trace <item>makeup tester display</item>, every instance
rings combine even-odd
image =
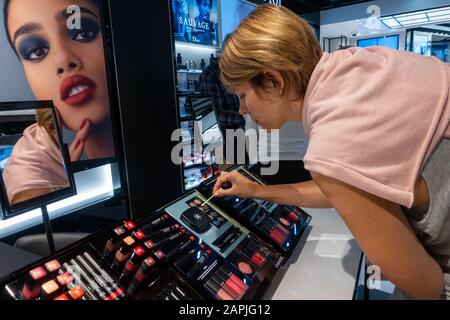
[[[185,300],[196,299],[246,300],[259,298],[279,268],[284,264],[309,223],[310,217],[300,209],[263,203],[247,199],[216,199],[204,204],[209,197],[205,193],[214,181],[210,181],[199,190],[188,193],[159,210],[150,213],[136,221],[126,221],[112,229],[93,235],[82,242],[60,253],[48,260],[20,271],[3,280],[0,290],[0,298],[20,300],[112,300],[135,299]],[[257,178],[240,166],[239,170],[260,182]]]

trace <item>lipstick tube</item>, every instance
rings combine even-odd
[[[45,283],[48,278],[47,271],[42,267],[38,267],[29,271],[27,274],[22,290],[22,294],[25,300],[31,300],[39,296],[42,284]]]
[[[120,279],[126,281],[127,278],[134,272],[135,272],[139,265],[145,257],[146,251],[143,247],[139,246],[138,246],[134,248],[132,253],[130,257],[127,261],[126,263]]]
[[[216,274],[211,277],[210,280],[214,281],[219,287],[224,289],[234,300],[240,300],[244,294],[243,290],[236,284],[228,278],[228,279],[224,278],[216,273]]]
[[[173,249],[167,254],[165,258],[169,261],[173,259],[172,258],[178,255],[181,255],[184,251],[188,250],[195,240],[195,237],[191,235],[188,240],[185,241],[181,243]]]
[[[158,248],[164,245],[169,244],[173,242],[177,239],[179,239],[182,235],[186,233],[186,229],[181,229],[180,231],[172,235],[170,235],[161,239],[157,242],[155,242],[151,240],[144,242],[144,246],[149,250],[154,250],[152,249]]]
[[[130,295],[134,295],[137,291],[143,282],[156,270],[155,266],[156,262],[152,257],[149,257],[144,260],[139,268],[136,273],[132,281],[127,290],[127,291]]]
[[[55,280],[50,280],[42,285],[41,292],[41,299],[44,300],[52,300],[56,297],[62,293],[62,289]]]
[[[211,279],[205,283],[204,287],[215,299],[220,300],[224,300],[228,301],[235,300],[231,295],[227,293],[224,289]]]
[[[221,276],[226,279],[230,279],[232,281],[244,291],[246,291],[249,287],[243,280],[230,271],[224,267],[221,267],[216,273],[216,274]]]
[[[108,239],[106,245],[105,245],[103,253],[105,257],[110,256],[118,249],[122,242],[122,238],[126,233],[126,231],[124,227],[121,226],[114,229],[111,235]]]

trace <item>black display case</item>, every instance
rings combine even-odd
[[[140,219],[123,222],[110,229],[95,234],[47,259],[38,262],[15,273],[0,281],[0,299],[27,300],[120,300],[128,299],[139,300],[187,300],[191,299],[244,300],[258,299],[262,297],[267,287],[279,269],[287,260],[303,235],[311,217],[298,208],[272,204],[273,210],[287,210],[296,216],[290,230],[296,230],[286,237],[291,242],[288,247],[281,245],[244,218],[247,213],[229,205],[228,199],[216,200],[203,205],[207,199],[207,192],[214,180],[208,180],[198,189],[185,194],[159,209],[148,213]],[[233,169],[249,176],[256,181],[263,183],[257,176],[252,175],[242,166]],[[256,200],[242,199],[248,203]]]

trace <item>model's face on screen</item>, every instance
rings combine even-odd
[[[211,8],[212,5],[211,0],[202,0],[199,6],[200,16],[204,17],[209,16]]]
[[[14,46],[23,64],[26,76],[34,94],[38,100],[53,100],[63,123],[67,128],[73,131],[78,131],[86,119],[95,127],[109,120],[110,114],[106,74],[99,8],[92,2],[84,0],[11,0],[8,15],[8,30]],[[81,28],[72,30],[68,29],[67,22],[72,12],[67,13],[67,8],[72,5],[78,5],[81,9]]]

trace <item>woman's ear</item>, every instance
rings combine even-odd
[[[276,70],[269,70],[264,73],[268,83],[273,91],[274,94],[281,98],[284,94],[285,84],[283,77],[282,77],[280,72]]]

